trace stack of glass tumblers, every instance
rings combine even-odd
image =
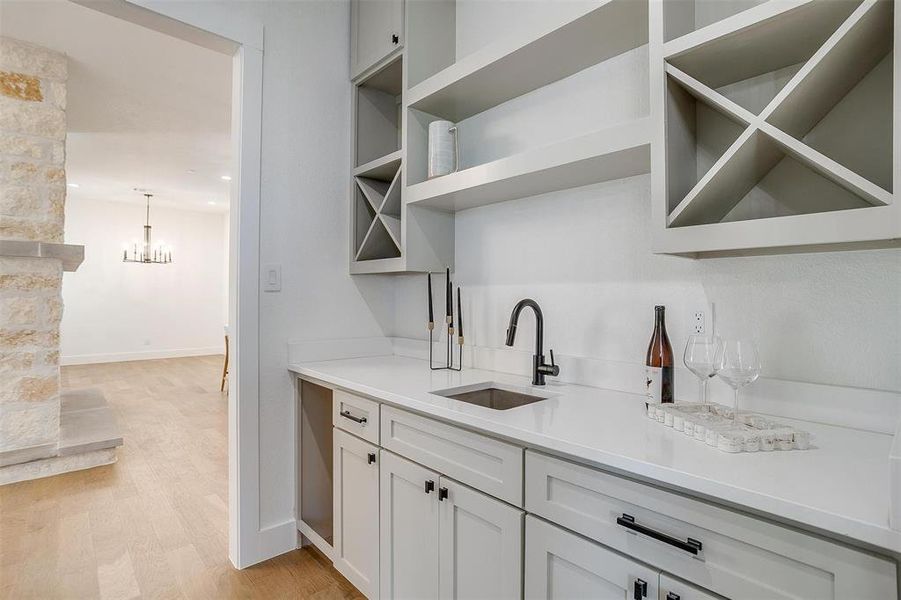
[[[782,450],[806,450],[810,447],[811,433],[769,419],[760,415],[740,413],[733,422],[733,412],[731,408],[715,403],[702,404],[696,403],[669,403],[667,404],[649,404],[647,410],[648,417],[687,436],[723,451],[731,453]]]

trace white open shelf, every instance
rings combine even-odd
[[[664,58],[684,71],[691,73],[715,89],[726,82],[743,80],[757,74],[774,71],[778,66],[791,65],[808,59],[851,13],[860,0],[771,0],[663,44]]]
[[[648,43],[648,4],[646,0],[604,0],[571,21],[534,36],[498,42],[459,60],[409,89],[409,107],[454,121],[459,121],[576,73],[612,57]]]
[[[524,152],[410,186],[407,190],[407,204],[431,207],[452,212],[503,201],[647,173],[650,169],[650,119],[645,118]]]
[[[353,169],[353,175],[390,182],[393,178],[399,167],[402,160],[402,150],[397,150]]]
[[[897,107],[892,69],[894,0],[772,0],[661,44],[662,64],[655,69],[663,83],[664,130],[658,139],[664,150],[663,174],[656,171],[655,202],[664,209],[662,234],[655,236],[655,251],[693,255],[717,255],[793,247],[845,246],[882,240],[888,246],[901,232],[883,221],[899,212],[892,195],[896,158],[893,154],[893,107]],[[665,20],[665,8],[655,15]]]

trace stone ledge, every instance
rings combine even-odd
[[[108,448],[69,456],[59,456],[0,468],[0,485],[4,485],[56,475],[74,471],[82,470],[115,463],[117,459],[115,448]]]
[[[0,257],[37,258],[57,259],[62,261],[63,271],[75,271],[80,266],[84,259],[84,246],[80,245],[63,244],[32,241],[10,240],[0,240]]]
[[[49,458],[57,456],[58,450],[58,445],[54,442],[23,448],[18,448],[4,451],[0,451],[0,468],[16,464]]]
[[[60,417],[59,456],[67,456],[121,446],[123,442],[116,420],[102,393],[94,388],[61,392],[60,397]]]

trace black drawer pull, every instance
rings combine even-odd
[[[348,411],[343,411],[339,413],[343,417],[353,421],[360,424],[364,424],[368,421],[366,417],[357,417],[353,415]]]
[[[426,494],[428,494],[435,490],[435,482],[432,480],[426,480],[424,486],[424,490]]]
[[[689,537],[685,542],[678,539],[636,523],[633,516],[624,513],[615,520],[617,524],[636,532],[673,546],[689,553],[696,556],[702,549],[702,543]]]
[[[368,464],[372,464],[376,462],[376,454],[374,453],[368,453]]]
[[[448,488],[444,487],[440,487],[438,491],[438,497],[439,501],[442,501],[448,498]]]
[[[640,600],[647,597],[647,582],[641,579],[635,579],[633,587],[633,600]]]
[[[676,592],[668,592],[666,597],[665,600],[681,600],[681,596],[680,595],[675,593]]]

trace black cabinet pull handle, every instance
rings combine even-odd
[[[399,37],[397,33],[393,33],[392,32],[391,37],[392,44],[397,45],[399,42]]]
[[[368,456],[368,464],[372,464],[376,462],[376,454],[374,453],[369,453]]]
[[[433,491],[434,491],[435,487],[435,482],[432,480],[427,480],[424,485],[424,489],[426,494],[428,494]]]
[[[339,413],[343,417],[360,424],[364,424],[368,421],[366,417],[357,417],[353,415],[348,411],[343,411]]]
[[[635,518],[623,512],[622,516],[616,519],[617,524],[636,532],[673,546],[679,549],[687,552],[693,555],[697,555],[702,549],[702,542],[689,538],[685,541],[673,537],[636,523]]]
[[[633,596],[634,600],[641,600],[647,596],[647,582],[640,579],[636,579],[634,583],[633,590]]]
[[[675,593],[676,592],[668,592],[666,597],[665,600],[681,600],[681,596],[680,595]]]
[[[448,488],[444,487],[440,487],[438,491],[438,497],[439,501],[443,501],[444,499],[448,498]]]

